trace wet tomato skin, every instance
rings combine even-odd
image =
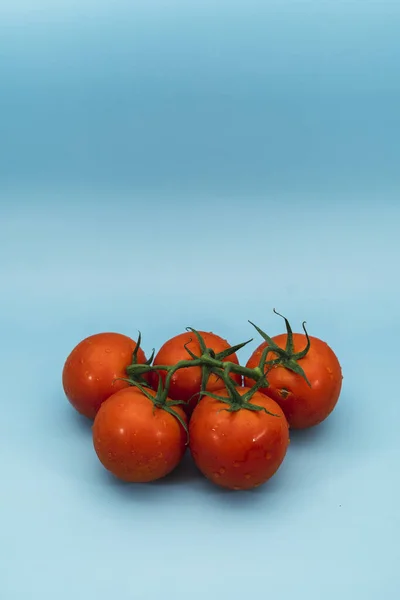
[[[202,369],[199,367],[186,367],[178,370],[172,377],[169,392],[169,397],[175,400],[180,400],[187,403],[186,410],[190,416],[199,399],[198,395],[201,389]],[[201,353],[200,346],[198,340],[193,332],[184,332],[168,340],[159,350],[153,361],[153,365],[164,365],[168,366],[173,365],[182,360],[190,360],[190,356],[185,348],[185,346],[198,357]],[[200,334],[203,338],[207,348],[213,349],[216,354],[229,348],[229,343],[218,335],[209,332],[199,331]],[[215,374],[211,374],[206,387],[207,391],[211,392],[221,387],[221,381]],[[152,373],[151,378],[151,384],[154,389],[157,389],[159,378],[157,374]],[[236,354],[232,354],[223,360],[238,364],[240,364]],[[242,378],[240,375],[231,373],[231,378],[240,386],[242,382]],[[166,371],[158,370],[163,382],[165,382],[166,375]]]
[[[107,332],[92,335],[84,339],[74,348],[65,361],[62,374],[62,382],[65,394],[72,406],[80,413],[90,419],[94,419],[102,403],[110,396],[121,389],[125,388],[129,385],[122,381],[114,381],[118,378],[127,378],[125,369],[132,361],[132,355],[137,343],[129,337],[118,333]],[[139,348],[137,356],[138,362],[143,363],[147,361],[143,350]]]
[[[281,406],[292,429],[304,429],[318,425],[328,417],[335,407],[339,398],[342,386],[342,373],[341,366],[336,355],[327,343],[318,338],[310,336],[311,345],[308,354],[297,362],[303,369],[312,387],[307,384],[304,378],[281,366],[274,367],[268,374],[269,386],[260,390],[271,397]],[[262,351],[268,345],[265,341],[254,352],[248,361],[246,367],[253,368],[258,365]],[[295,352],[299,352],[306,346],[307,340],[305,334],[295,333],[293,337]],[[281,334],[271,338],[281,349],[286,347],[287,334]],[[245,385],[255,385],[253,380],[245,378]],[[267,360],[276,357],[272,352],[267,356]]]
[[[183,427],[175,417],[160,408],[155,408],[153,402],[134,386],[121,390],[110,397],[101,405],[93,424],[93,443],[95,451],[104,468],[111,472],[114,476],[123,481],[133,483],[146,483],[162,478],[174,470],[183,457],[186,449],[187,435]],[[173,408],[186,424],[186,415],[178,405]],[[150,389],[149,393],[154,394]]]
[[[285,458],[289,442],[289,428],[282,410],[273,400],[264,394],[256,392],[250,401],[279,416],[268,415],[263,411],[255,412],[244,409],[234,412],[227,412],[228,405],[205,395],[194,410],[189,424],[190,442],[190,450],[197,467],[211,482],[222,487],[235,490],[247,490],[260,486],[272,477],[279,468]],[[217,395],[228,396],[227,390],[219,390]],[[250,389],[245,387],[237,390],[242,395]]]

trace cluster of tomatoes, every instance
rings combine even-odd
[[[247,342],[232,347],[225,339],[213,333],[190,329],[170,339],[148,360],[138,341],[118,333],[99,333],[84,339],[72,350],[65,363],[62,376],[63,386],[67,398],[77,411],[93,421],[92,432],[94,449],[102,465],[119,479],[128,482],[149,482],[164,477],[177,467],[188,448],[199,471],[213,483],[229,489],[242,490],[258,487],[274,475],[286,457],[290,429],[304,429],[318,425],[332,412],[340,395],[342,383],[341,367],[333,350],[319,338],[309,336],[303,324],[304,333],[293,333],[287,320],[284,316],[286,332],[271,338],[254,324],[263,341],[254,351],[245,366],[240,365],[237,353]]]

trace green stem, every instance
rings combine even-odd
[[[174,365],[168,367],[164,370],[167,370],[167,374],[164,385],[163,398],[167,399],[172,377],[179,369],[191,367],[202,366],[203,363],[201,358],[196,359],[184,360],[179,362]],[[155,368],[159,369],[159,365]]]
[[[137,349],[135,349],[132,362],[126,369],[126,373],[133,384],[137,383],[143,386],[148,385],[142,375],[151,372],[158,373],[162,371],[166,372],[165,383],[159,378],[159,387],[157,393],[158,402],[164,405],[167,401],[172,378],[178,370],[185,368],[200,367],[203,372],[201,385],[200,396],[204,394],[209,376],[213,373],[220,377],[229,393],[231,404],[237,406],[248,402],[254,393],[262,387],[268,387],[267,375],[274,366],[280,365],[296,373],[302,377],[309,383],[304,371],[298,362],[307,354],[310,347],[310,340],[304,322],[303,327],[307,341],[305,348],[296,354],[293,345],[293,334],[288,320],[274,309],[275,314],[284,319],[287,331],[287,344],[285,349],[281,348],[263,331],[256,325],[250,321],[253,326],[268,344],[261,354],[259,364],[253,369],[243,366],[225,359],[246,345],[250,340],[242,344],[228,348],[222,352],[216,354],[213,349],[207,347],[200,333],[194,329],[186,328],[196,336],[199,344],[201,355],[197,356],[186,347],[190,358],[180,361],[173,365],[151,365],[154,350],[150,360],[143,364],[137,362]],[[254,380],[255,384],[251,389],[246,398],[239,401],[240,395],[234,391],[236,385],[230,375],[235,374]],[[267,357],[270,352],[275,354],[276,358],[267,361]],[[139,337],[137,347],[140,345],[141,337],[139,332]]]
[[[138,381],[122,378],[117,378],[117,380],[125,381],[131,385],[138,388],[153,404],[154,410],[157,408],[166,412],[173,416],[180,424],[185,431],[187,438],[186,442],[188,445],[189,439],[189,434],[188,427],[183,418],[173,408],[184,404],[184,402],[179,400],[167,400],[165,396],[160,383],[157,393],[152,393]]]
[[[129,375],[133,375],[138,372],[143,373],[154,371],[166,371],[167,373],[166,383],[169,383],[174,373],[178,370],[183,368],[208,366],[214,369],[229,369],[232,373],[258,380],[262,375],[262,371],[258,366],[254,369],[248,368],[229,361],[220,361],[208,355],[203,355],[196,359],[181,361],[173,365],[156,365],[134,364],[128,366],[126,370]]]
[[[241,376],[258,380],[263,375],[261,369],[257,367],[253,369],[241,366],[234,363],[228,362],[224,362],[223,365],[224,369],[229,367],[230,372],[241,375]]]

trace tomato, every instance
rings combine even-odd
[[[285,458],[289,442],[289,428],[283,412],[273,399],[256,391],[249,402],[264,408],[275,416],[262,411],[257,412],[243,408],[233,412],[228,412],[229,404],[206,395],[202,398],[194,410],[189,424],[190,450],[196,465],[205,476],[215,484],[229,489],[245,490],[257,487],[264,483],[274,475]],[[216,392],[219,397],[228,397],[228,391],[224,389]],[[240,397],[249,392],[249,388],[237,388]]]
[[[62,381],[65,394],[72,405],[79,413],[93,420],[102,403],[115,392],[128,386],[128,383],[115,379],[128,377],[125,370],[132,361],[132,356],[136,346],[136,342],[127,336],[117,333],[100,333],[88,337],[81,341],[72,351],[66,360],[62,375]],[[139,346],[137,354],[137,362],[142,363],[147,362],[143,351]]]
[[[96,453],[102,465],[116,477],[127,482],[149,482],[164,477],[174,469],[182,459],[186,449],[187,433],[177,418],[163,409],[154,406],[153,401],[136,387],[132,386],[115,393],[101,405],[93,424],[93,442]],[[179,405],[172,407],[186,425],[186,415]],[[153,398],[156,394],[152,389],[147,391]]]
[[[175,372],[172,378],[168,393],[170,398],[187,402],[186,411],[190,415],[199,398],[198,394],[201,390],[202,368],[196,366],[183,368]],[[201,353],[200,344],[194,332],[184,332],[170,339],[161,347],[154,359],[153,365],[162,365],[171,366],[182,360],[192,360],[184,345],[198,357]],[[199,331],[204,340],[206,347],[211,349],[217,354],[226,350],[230,347],[227,341],[213,333]],[[211,392],[221,387],[221,379],[216,375],[211,373],[206,386],[206,390]],[[156,390],[159,382],[159,376],[154,371],[151,375],[151,384]],[[237,354],[233,353],[222,359],[239,365]],[[239,386],[242,382],[241,375],[232,373],[231,377]],[[158,370],[164,384],[167,371]]]
[[[316,337],[310,336],[310,347],[308,353],[298,360],[310,384],[300,375],[281,365],[273,367],[267,375],[269,386],[260,390],[275,400],[281,406],[292,429],[305,429],[316,425],[325,420],[335,407],[341,391],[342,383],[342,371],[337,357],[328,344]],[[253,368],[258,366],[261,354],[268,343],[264,341],[253,353],[247,363],[246,367]],[[299,333],[293,333],[294,353],[300,352],[306,347],[307,341],[305,334]],[[281,334],[272,338],[273,342],[284,349],[287,342],[287,334]],[[275,359],[277,354],[270,352],[267,356],[267,360]],[[255,385],[253,380],[245,378],[245,385]]]

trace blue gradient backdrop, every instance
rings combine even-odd
[[[0,600],[175,599],[259,598],[320,600],[398,598],[400,586],[398,563],[399,509],[399,402],[397,385],[399,320],[400,133],[400,3],[384,1],[178,2],[89,0],[49,2],[16,0],[0,5],[0,165],[1,387]],[[342,396],[333,415],[319,428],[293,437],[286,461],[271,482],[254,493],[225,493],[207,484],[187,460],[171,478],[153,485],[126,487],[109,479],[93,454],[89,426],[72,411],[61,390],[61,370],[67,354],[81,338],[98,331],[142,332],[146,353],[189,325],[213,330],[237,344],[253,334],[248,318],[275,334],[283,325],[271,310],[275,307],[289,317],[297,330],[305,318],[310,332],[328,341],[341,359],[344,375]],[[240,354],[244,361],[257,342]]]

